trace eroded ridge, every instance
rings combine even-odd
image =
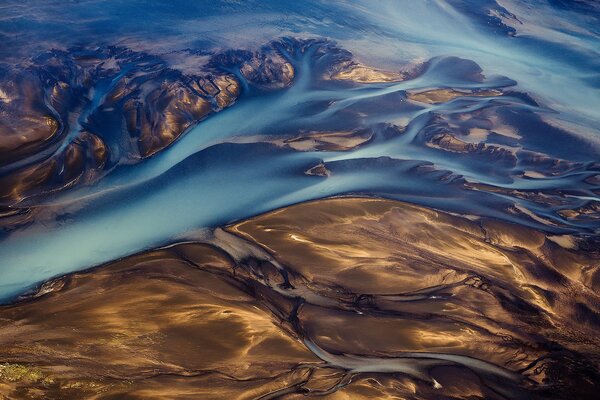
[[[203,241],[181,243],[132,256],[86,272],[69,275],[44,283],[37,292],[13,304],[0,308],[0,393],[11,398],[236,398],[253,399],[323,397],[328,398],[359,398],[470,399],[593,398],[599,381],[598,302],[600,256],[588,239],[550,236],[538,231],[485,218],[467,218],[401,202],[368,198],[333,198],[283,208],[207,234]]]
[[[178,52],[181,59],[207,58],[202,66],[181,68],[168,61],[168,57],[117,46],[91,47],[76,47],[65,50],[50,50],[18,65],[0,64],[0,205],[12,206],[29,197],[47,195],[79,184],[93,182],[120,164],[134,164],[168,147],[190,128],[210,116],[234,104],[244,90],[272,91],[289,87],[295,79],[294,61],[309,53],[321,59],[319,72],[323,79],[339,79],[370,82],[372,77],[384,77],[386,82],[403,80],[404,75],[381,71],[356,63],[349,52],[326,40],[301,40],[286,38],[270,42],[255,50],[233,49],[215,53],[189,50]]]

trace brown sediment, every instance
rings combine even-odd
[[[129,100],[124,106],[128,130],[131,136],[138,138],[138,145],[141,156],[147,157],[167,147],[192,125],[200,121],[215,111],[210,101],[211,97],[219,109],[230,106],[239,96],[239,84],[232,76],[222,75],[209,79],[201,79],[188,85],[178,81],[164,83],[150,92],[142,102],[135,100]]]
[[[324,78],[333,80],[350,81],[358,83],[384,83],[401,82],[406,80],[413,79],[422,74],[427,67],[427,63],[415,60],[413,62],[400,66],[399,71],[392,71],[381,69],[355,61],[349,53],[349,57],[344,57],[336,63],[330,67],[328,73],[325,74]]]
[[[320,163],[315,166],[310,168],[306,171],[305,172],[306,175],[315,176],[320,176],[325,177],[330,175],[331,173],[323,163]]]
[[[581,239],[550,236],[536,230],[487,219],[473,220],[402,202],[367,198],[336,198],[301,204],[278,210],[217,230],[203,243],[184,243],[132,256],[86,272],[77,273],[45,283],[36,294],[0,309],[0,393],[10,398],[216,398],[298,398],[315,395],[331,398],[519,398],[586,398],[597,389],[600,315],[599,307],[600,261],[597,254],[583,250]]]
[[[0,152],[4,153],[17,152],[21,149],[32,147],[37,143],[41,143],[49,140],[58,132],[58,122],[50,116],[27,116],[20,118],[18,127],[12,127],[6,124],[6,118],[2,122],[0,134]]]
[[[571,209],[563,209],[558,212],[561,216],[570,220],[575,220],[579,219],[583,220],[587,219],[592,220],[600,220],[600,201],[590,200],[584,205]]]
[[[253,85],[265,89],[279,89],[290,85],[295,77],[295,71],[293,66],[290,61],[289,56],[283,55],[289,50],[288,46],[296,45],[300,47],[307,44],[292,39],[290,44],[284,39],[271,42],[261,47],[259,51],[239,50],[230,50],[217,54],[212,59],[210,63],[218,68],[225,66],[232,68],[238,69],[240,74],[240,78]]]
[[[31,195],[45,193],[71,186],[79,181],[84,176],[92,176],[103,168],[108,156],[108,149],[102,140],[95,135],[88,132],[82,132],[76,139],[57,155],[42,162],[21,168],[7,175],[0,177],[0,200],[12,202],[17,202]]]
[[[102,392],[109,394],[127,393],[134,398],[161,398],[192,393],[197,396],[238,391],[238,394],[253,390],[256,395],[278,387],[277,380],[289,383],[297,379],[294,371],[300,363],[312,364],[318,361],[301,343],[281,329],[268,308],[257,302],[252,288],[234,278],[232,260],[213,247],[201,244],[183,244],[173,248],[153,251],[116,262],[88,273],[75,274],[43,286],[38,299],[3,308],[0,312],[3,323],[0,329],[0,382],[0,391],[11,397],[20,392],[36,399],[36,391],[43,398],[81,398]],[[25,370],[22,374],[9,376],[1,372],[5,370]],[[159,389],[169,381],[172,387]]]
[[[517,159],[516,153],[518,149],[506,146],[481,142],[475,143],[465,141],[458,138],[453,134],[448,132],[432,135],[426,142],[426,146],[433,148],[437,148],[445,151],[457,153],[467,153],[477,155],[483,155],[492,160],[502,160],[512,165],[516,165]]]
[[[539,359],[551,360],[555,357],[550,349],[557,342],[569,350],[598,356],[599,342],[593,338],[599,322],[597,289],[600,261],[596,255],[579,250],[573,237],[566,246],[541,232],[496,221],[483,219],[473,221],[420,207],[390,201],[369,199],[338,199],[298,205],[232,226],[231,231],[263,246],[286,269],[308,281],[305,285],[326,297],[331,296],[338,302],[345,301],[345,311],[306,306],[299,315],[304,315],[306,335],[334,354],[359,354],[375,357],[406,352],[430,352],[459,355],[485,360],[513,371],[526,370]],[[553,380],[540,369],[528,375],[530,380],[549,383]],[[375,311],[375,315],[366,315],[365,310]],[[291,285],[301,286],[292,279]]]
[[[436,89],[421,91],[411,91],[407,93],[407,97],[411,100],[431,104],[443,103],[459,97],[472,96],[485,97],[498,96],[502,95],[502,91],[493,89],[489,90],[462,90],[447,88],[443,89]]]
[[[354,62],[348,62],[337,67],[336,71],[330,76],[330,79],[351,81],[361,83],[374,83],[397,82],[405,80],[407,78],[401,73],[381,70],[373,67]]]
[[[248,81],[261,86],[272,88],[280,88],[290,85],[294,78],[294,68],[284,57],[274,52],[268,52],[261,54],[257,54],[241,66],[240,72]]]
[[[215,78],[215,85],[219,91],[214,96],[218,107],[223,108],[227,107],[233,104],[240,94],[240,86],[238,81],[231,76],[227,75],[221,75]]]
[[[56,117],[51,116],[43,104],[37,104],[32,97],[44,98],[42,85],[31,77],[21,79],[19,92],[9,85],[17,93],[12,97],[0,88],[0,121],[0,165],[40,153],[39,160],[12,169],[0,178],[0,200],[9,206],[33,195],[39,195],[64,189],[80,182],[89,182],[100,176],[108,159],[108,147],[98,135],[85,129],[80,129],[75,138],[59,152],[56,137],[63,131]],[[121,81],[107,94],[103,105],[104,109],[121,108],[126,130],[134,145],[127,154],[138,158],[150,156],[170,145],[188,129],[211,114],[234,103],[240,93],[239,83],[233,76],[223,74],[199,79],[189,84],[180,76],[159,81],[151,79],[140,84],[133,81]],[[51,90],[50,101],[54,108],[64,111],[70,104],[69,84],[58,82]],[[43,156],[42,150],[55,150],[48,156]],[[141,97],[138,92],[146,94]]]
[[[362,130],[349,131],[327,132],[310,132],[301,134],[289,139],[280,140],[280,144],[298,151],[347,151],[352,150],[368,142],[373,136],[373,132],[368,129],[360,129]]]
[[[38,152],[50,144],[61,131],[60,123],[43,101],[44,95],[36,80],[28,76],[24,77],[5,76],[0,87],[0,165],[6,164],[31,154]]]

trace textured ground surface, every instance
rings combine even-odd
[[[157,398],[303,398],[307,395],[336,398],[465,399],[595,398],[597,392],[600,321],[598,255],[600,244],[600,3],[592,0],[355,0],[351,2],[255,0],[167,1],[48,0],[0,1],[0,393],[8,399]]]
[[[0,308],[0,358],[0,391],[9,398],[213,398],[297,398],[326,395],[332,398],[472,398],[592,398],[598,382],[598,351],[600,255],[579,250],[576,242],[565,248],[540,232],[486,219],[472,220],[394,201],[344,198],[312,202],[283,209],[212,232],[203,243],[183,243],[129,257],[87,272],[66,276],[45,284],[36,294],[18,303]]]

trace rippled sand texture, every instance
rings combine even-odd
[[[336,198],[290,206],[210,233],[203,243],[182,243],[140,254],[92,270],[49,281],[32,296],[0,309],[0,393],[10,398],[188,398],[261,399],[318,396],[335,399],[354,398],[469,399],[594,398],[599,382],[600,343],[596,334],[600,326],[600,254],[583,250],[586,244],[548,236],[534,230],[489,219],[470,219],[400,202],[365,198]]]

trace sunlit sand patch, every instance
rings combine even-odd
[[[318,282],[330,282],[360,293],[384,294],[412,292],[437,285],[455,283],[473,274],[511,287],[513,291],[529,301],[536,301],[527,294],[529,286],[536,284],[552,291],[561,290],[550,281],[540,281],[527,266],[534,261],[520,252],[520,248],[527,248],[531,254],[541,258],[548,250],[548,242],[540,232],[490,221],[484,223],[451,216],[422,208],[380,200],[360,200],[340,199],[300,205],[259,217],[232,227],[231,230],[264,245],[271,250],[280,262],[293,270]],[[574,264],[568,266],[564,264],[544,267],[571,277],[579,286],[577,270],[585,263],[579,254],[570,253]],[[553,247],[556,256],[566,251],[560,247]],[[291,230],[295,236],[282,234]],[[293,240],[298,236],[303,240]]]
[[[466,138],[466,140],[467,140],[471,142],[475,142],[477,143],[482,142],[486,140],[490,132],[487,130],[480,128],[471,128]]]
[[[486,155],[490,157],[504,159],[513,163],[516,163],[516,153],[519,149],[511,146],[495,144],[489,144],[482,142],[475,141],[473,142],[457,138],[452,132],[446,132],[434,135],[426,142],[426,146],[439,149],[450,152],[459,153],[468,153],[476,155]],[[466,139],[469,139],[468,135]]]
[[[370,130],[358,130],[356,131],[326,132],[311,132],[299,135],[289,139],[284,139],[275,143],[300,151],[346,151],[354,149],[361,145],[366,143],[374,136]]]
[[[541,217],[537,215],[530,210],[523,206],[518,204],[515,204],[514,209],[518,212],[522,213],[528,216],[532,219],[544,225],[548,225],[551,226],[556,225],[555,223],[550,220],[546,218]]]
[[[570,220],[579,220],[577,219],[586,220],[600,220],[600,201],[596,200],[590,200],[585,204],[579,207],[571,209],[563,209],[558,211],[558,214]]]
[[[339,68],[338,70],[331,75],[331,79],[351,81],[359,83],[372,83],[395,82],[402,81],[406,79],[405,75],[399,72],[393,72],[381,70],[361,64],[352,62]]]
[[[528,178],[537,179],[543,179],[547,177],[547,176],[539,172],[535,171],[524,171],[523,176]]]
[[[318,131],[302,132],[292,135],[294,136],[286,135],[282,138],[275,136],[267,135],[245,136],[240,136],[232,138],[229,142],[234,143],[256,143],[258,142],[271,143],[279,147],[292,149],[296,151],[308,152],[317,151],[330,151],[334,152],[341,151],[349,151],[354,150],[368,143],[373,137],[373,131],[370,129],[358,129],[350,131]]]
[[[231,273],[231,264],[226,256],[206,245],[182,245],[170,250],[158,250],[120,261],[93,271],[66,277],[63,284],[43,287],[36,301],[1,309],[2,320],[13,319],[14,323],[0,327],[1,359],[40,366],[27,368],[36,373],[7,374],[18,367],[0,367],[0,380],[16,386],[21,385],[34,396],[36,391],[72,396],[92,394],[95,386],[107,392],[118,391],[127,381],[128,391],[135,392],[139,384],[151,387],[163,374],[181,378],[206,375],[218,370],[217,381],[224,378],[221,389],[248,379],[271,379],[294,369],[299,362],[311,363],[317,361],[303,346],[277,327],[277,321],[239,284],[219,275]],[[168,391],[172,394],[184,389],[180,387]],[[151,398],[163,398],[159,392]]]
[[[549,234],[548,239],[558,244],[564,248],[569,249],[577,249],[577,244],[575,238],[571,235],[550,235]]]
[[[444,103],[459,97],[470,96],[490,97],[501,96],[502,92],[499,90],[492,89],[488,90],[470,90],[445,88],[443,89],[435,89],[423,91],[409,91],[406,96],[411,100],[431,104]]]
[[[15,154],[22,151],[34,150],[37,146],[42,146],[54,138],[59,131],[59,124],[54,118],[49,116],[30,115],[20,116],[18,123],[7,118],[2,118],[2,122],[0,122],[0,153],[5,153],[12,152]],[[0,110],[0,118],[4,113]],[[26,109],[20,112],[27,113]],[[9,159],[10,153],[5,159]]]
[[[498,134],[511,138],[516,139],[521,139],[522,137],[518,130],[513,126],[507,125],[503,122],[499,116],[495,115],[491,115],[487,118],[489,118],[493,125],[493,131]]]
[[[0,102],[9,103],[12,101],[11,97],[1,88],[0,89]]]

